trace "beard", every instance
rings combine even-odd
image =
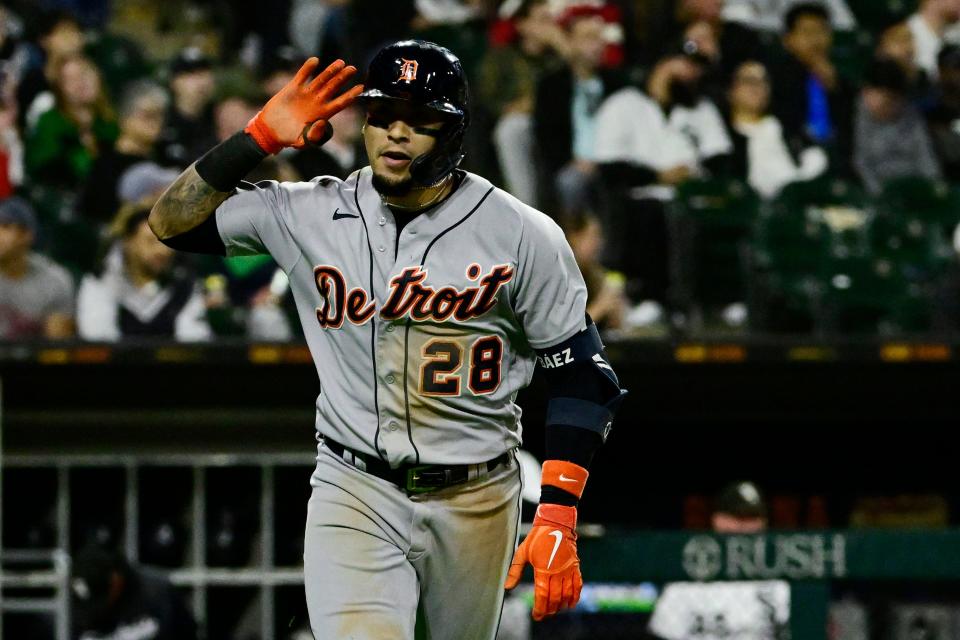
[[[404,178],[398,181],[391,181],[381,176],[374,172],[372,178],[372,183],[377,192],[384,196],[392,197],[403,196],[407,195],[415,186],[412,177]]]

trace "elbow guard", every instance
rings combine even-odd
[[[550,384],[550,396],[547,409],[547,425],[562,425],[580,428],[595,432],[605,441],[613,423],[614,417],[627,392],[621,388],[617,376],[605,356],[597,327],[591,321],[585,330],[555,346],[537,351],[538,364],[543,368]]]

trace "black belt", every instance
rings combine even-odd
[[[379,458],[355,451],[344,446],[328,437],[319,436],[326,447],[336,455],[360,470],[392,483],[402,488],[409,494],[424,493],[463,483],[491,472],[499,466],[508,462],[511,456],[506,452],[486,463],[457,465],[405,465],[395,469]],[[475,474],[471,478],[471,470]]]

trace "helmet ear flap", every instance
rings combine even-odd
[[[445,131],[438,137],[434,148],[430,152],[415,159],[411,164],[411,177],[419,186],[428,187],[436,185],[455,169],[459,166],[465,155],[462,150],[463,139],[467,126],[468,117],[463,117],[445,127]]]

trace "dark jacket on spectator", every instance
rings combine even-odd
[[[772,112],[781,122],[787,143],[794,153],[813,144],[818,144],[826,149],[831,159],[831,172],[845,177],[851,173],[850,162],[852,147],[852,115],[854,92],[844,79],[838,75],[836,88],[827,94],[828,105],[833,134],[830,140],[825,142],[813,139],[807,129],[808,113],[808,103],[807,84],[811,74],[801,62],[788,54],[784,54],[770,64],[770,77],[772,81]]]
[[[573,129],[572,106],[575,82],[572,72],[566,68],[542,75],[537,85],[534,108],[534,136],[542,170],[551,176],[573,159]],[[596,106],[625,83],[613,72],[601,71],[599,76],[603,85],[602,95]]]
[[[944,177],[951,182],[960,182],[960,104],[954,104],[941,98],[927,116],[929,131]]]

